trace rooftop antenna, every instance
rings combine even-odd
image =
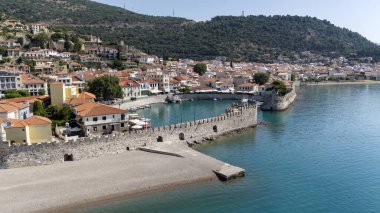
[[[126,6],[124,2],[124,10],[126,10]]]
[[[175,14],[175,10],[174,9],[172,15],[174,18]]]
[[[243,18],[245,15],[245,11],[243,9],[242,14]]]

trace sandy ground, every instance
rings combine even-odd
[[[130,195],[143,192],[171,187],[178,185],[216,179],[212,170],[221,167],[224,163],[208,156],[202,154],[182,145],[164,147],[164,149],[174,152],[184,157],[178,157],[151,153],[140,151],[134,151],[116,155],[108,156],[87,160],[46,166],[4,170],[0,170],[0,204],[2,213],[11,212],[23,213],[24,212],[55,212],[58,210],[68,210],[73,207],[83,206],[91,203]]]

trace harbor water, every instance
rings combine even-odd
[[[248,130],[240,134],[223,137],[212,143],[200,146],[197,150],[221,160],[246,169],[246,177],[227,183],[217,181],[182,187],[162,192],[155,192],[146,195],[89,207],[75,211],[79,213],[122,212],[233,212],[279,212],[283,213],[306,212],[380,212],[380,85],[337,85],[329,86],[302,87],[298,92],[298,97],[293,107],[283,112],[259,112],[259,119],[263,123],[255,129]],[[154,105],[149,109],[138,112],[151,119],[154,126],[174,123],[212,116],[222,113],[231,101],[196,101],[170,105],[164,104]]]

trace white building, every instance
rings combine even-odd
[[[88,136],[92,134],[108,134],[114,131],[119,131],[121,132],[126,130],[129,128],[128,123],[127,110],[123,110],[109,106],[98,103],[92,102],[88,102],[74,108],[75,113],[77,122],[81,128],[84,136]]]

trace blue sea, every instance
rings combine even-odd
[[[264,123],[256,128],[237,135],[224,137],[211,144],[203,145],[197,148],[199,151],[229,163],[246,169],[246,176],[228,183],[216,182],[203,183],[198,185],[181,187],[167,191],[153,193],[139,197],[116,201],[74,211],[78,213],[123,212],[195,212],[199,213],[240,212],[274,212],[279,213],[312,212],[380,212],[380,85],[338,85],[331,86],[301,87],[298,92],[298,97],[293,107],[283,112],[259,112],[259,119]],[[230,101],[197,101],[171,105],[163,104],[155,105],[149,110],[139,112],[153,119],[152,123],[156,126],[207,117],[222,113],[230,105]]]

